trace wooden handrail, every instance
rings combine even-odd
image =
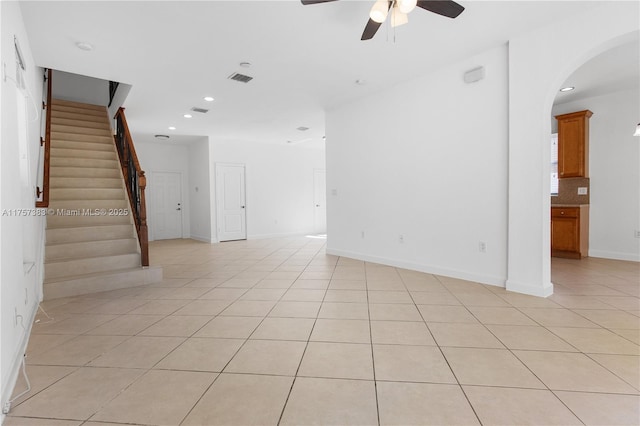
[[[145,172],[141,168],[135,150],[124,112],[124,108],[120,107],[115,115],[116,125],[116,133],[114,139],[127,189],[141,250],[141,260],[142,266],[149,266],[148,239],[148,231],[146,211],[146,200],[145,196],[146,182]]]
[[[36,187],[36,199],[39,199],[42,194],[42,200],[36,200],[36,207],[45,208],[49,206],[49,191],[50,169],[50,155],[51,133],[51,119],[52,85],[52,78],[53,70],[48,68],[47,73],[47,93],[46,104],[43,104],[43,108],[46,108],[46,113],[45,136],[43,140],[41,137],[41,146],[44,146],[43,184],[43,188]]]

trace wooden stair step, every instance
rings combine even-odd
[[[52,117],[51,124],[57,126],[61,125],[68,126],[73,126],[81,128],[90,128],[104,130],[110,130],[111,128],[109,122],[105,121],[98,122],[94,121],[88,121],[76,119],[72,119],[56,117]]]
[[[81,188],[54,188],[50,190],[50,198],[53,199],[62,201],[63,200],[121,200],[125,199],[125,192],[123,188],[90,188],[85,187]]]
[[[134,237],[135,229],[133,224],[121,224],[71,227],[51,228],[46,230],[46,238],[47,244],[61,244],[96,241],[123,239]]]
[[[56,140],[51,140],[51,149],[62,149],[85,150],[94,151],[115,152],[115,146],[111,144],[107,143],[97,143],[76,141]]]
[[[45,282],[57,278],[70,277],[98,272],[105,272],[119,269],[132,268],[136,267],[140,265],[140,255],[137,253],[124,254],[109,256],[103,256],[88,258],[84,258],[65,260],[46,261],[44,266],[45,270]]]
[[[51,138],[52,144],[56,141],[60,140],[65,141],[71,141],[87,143],[99,143],[113,145],[114,141],[113,135],[106,136],[94,135],[89,135],[83,134],[52,131],[51,134]]]
[[[105,178],[99,177],[85,178],[63,177],[50,177],[50,188],[86,188],[84,187],[93,188],[116,188],[123,189],[123,182],[121,178]]]
[[[74,150],[76,149],[59,148],[56,143],[56,147],[52,146],[50,152],[51,157],[66,158],[87,158],[92,159],[113,160],[117,160],[117,155],[115,151],[97,150],[86,149]]]
[[[159,282],[163,280],[162,268],[157,266],[152,266],[147,268],[139,267],[120,269],[104,272],[85,274],[79,276],[67,278],[58,278],[45,280],[43,287],[44,295],[45,300],[88,294],[97,293],[144,285]]]
[[[110,123],[107,116],[103,114],[100,115],[88,114],[76,112],[63,111],[52,107],[51,113],[52,119],[66,119],[82,121],[98,123]]]
[[[106,107],[102,105],[91,104],[54,98],[52,100],[52,105],[59,106],[81,108],[87,110],[91,110],[98,111],[102,113],[106,113]]]
[[[51,109],[52,113],[56,111],[59,112],[65,112],[70,113],[81,114],[87,116],[94,116],[103,118],[107,116],[106,109],[102,111],[90,109],[86,109],[81,107],[69,106],[52,103]]]
[[[97,168],[115,169],[119,167],[119,162],[116,160],[108,160],[96,159],[78,158],[51,157],[50,164],[51,168],[56,167],[74,167]]]
[[[111,130],[106,129],[95,129],[89,128],[64,125],[52,123],[51,126],[51,132],[62,133],[68,133],[85,135],[100,136],[104,136],[108,137],[112,136]]]
[[[120,170],[113,168],[100,168],[78,167],[59,167],[51,168],[50,177],[77,177],[88,178],[92,177],[111,178],[117,178],[122,179]]]

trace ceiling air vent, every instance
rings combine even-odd
[[[301,126],[296,129],[299,131],[305,131],[309,130],[309,128],[304,126]]]
[[[210,110],[197,107],[192,107],[191,110],[192,111],[200,113],[206,113]]]
[[[253,79],[254,78],[243,74],[238,73],[234,73],[228,77],[229,79],[244,83],[247,83]]]

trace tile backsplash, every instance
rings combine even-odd
[[[573,205],[590,204],[590,178],[559,178],[558,196],[551,196],[551,204]],[[578,195],[578,188],[583,188],[587,187],[587,195]]]

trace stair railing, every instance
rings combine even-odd
[[[50,153],[51,131],[52,89],[52,69],[48,69],[45,77],[46,83],[46,103],[43,101],[43,109],[46,109],[45,130],[45,136],[40,138],[41,153],[40,156],[42,162],[39,161],[38,175],[39,174],[42,169],[42,187],[36,185],[36,207],[41,208],[45,208],[49,206],[49,191],[50,169]]]
[[[146,180],[145,173],[141,168],[135,150],[124,113],[124,108],[120,107],[115,115],[116,125],[116,133],[114,138],[130,202],[140,245],[141,253],[141,262],[143,267],[149,266],[148,239],[148,232],[146,210],[146,201],[145,196]]]

